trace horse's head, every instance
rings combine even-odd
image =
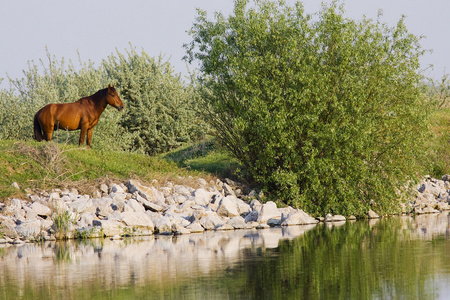
[[[120,111],[123,110],[124,106],[124,104],[120,98],[115,88],[115,85],[111,86],[109,83],[107,90],[107,92],[106,99],[108,104],[116,108]]]

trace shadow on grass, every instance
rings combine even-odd
[[[213,140],[209,140],[207,141],[203,141],[162,155],[161,158],[167,161],[176,163],[178,167],[209,173],[220,178],[227,178],[236,179],[241,171],[239,162],[229,153],[225,150],[217,146]]]

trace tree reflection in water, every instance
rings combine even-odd
[[[324,224],[248,231],[212,232],[175,237],[161,236],[127,239],[119,241],[104,240],[72,241],[61,243],[28,244],[21,246],[6,246],[0,250],[0,299],[82,299],[86,298],[107,299],[130,299],[134,298],[157,299],[221,299],[225,298],[238,299],[362,299],[381,298],[434,299],[445,294],[444,287],[450,282],[449,243],[449,225],[448,214],[383,219],[374,223],[366,221],[338,224]]]

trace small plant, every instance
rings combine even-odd
[[[71,225],[75,223],[76,218],[73,218],[70,212],[66,210],[62,212],[57,211],[57,212],[53,214],[52,219],[54,223],[55,237],[59,240],[64,239],[68,239],[69,237],[69,232]]]

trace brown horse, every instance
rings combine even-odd
[[[51,142],[54,130],[61,129],[71,131],[81,129],[79,144],[81,146],[87,133],[86,144],[90,148],[93,131],[93,127],[97,125],[100,116],[108,104],[116,108],[120,111],[125,107],[114,86],[108,85],[108,88],[103,89],[88,97],[84,97],[73,103],[57,104],[49,104],[39,110],[34,117],[34,134],[37,141],[44,139]]]

